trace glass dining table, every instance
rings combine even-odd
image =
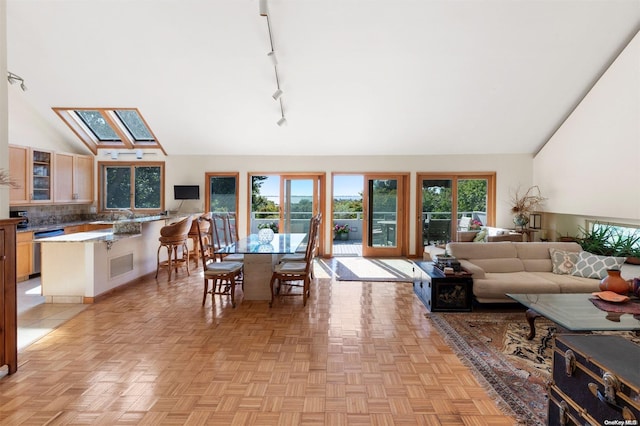
[[[244,293],[243,300],[271,300],[270,281],[273,269],[283,255],[297,252],[303,247],[307,237],[307,233],[276,233],[270,242],[261,242],[256,234],[252,234],[239,240],[235,243],[222,248],[217,252],[225,254],[238,253],[244,255]]]

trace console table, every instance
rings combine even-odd
[[[446,274],[435,266],[433,262],[416,262],[416,264],[424,273],[421,278],[415,279],[413,285],[414,291],[430,312],[471,312],[472,306],[473,282],[471,272],[463,271],[450,274]]]

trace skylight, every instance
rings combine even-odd
[[[52,108],[60,117],[85,144],[96,155],[99,148],[122,148],[126,149],[157,148],[165,152],[157,140],[137,109],[133,108],[110,109],[104,108]]]

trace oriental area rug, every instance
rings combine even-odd
[[[537,318],[536,323],[536,337],[530,341],[525,338],[529,330],[523,311],[509,312],[429,313],[425,315],[444,337],[464,363],[471,368],[479,382],[483,385],[501,408],[518,419],[520,425],[545,425],[547,416],[547,382],[551,379],[553,347],[553,335],[556,330],[552,322],[544,318]],[[640,344],[640,339],[630,332],[606,333],[607,334],[618,334]]]

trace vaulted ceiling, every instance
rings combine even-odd
[[[53,111],[52,107],[138,108],[168,155],[194,154],[335,155],[367,154],[376,155],[507,153],[536,153],[640,28],[640,0],[269,0],[269,16],[287,125],[279,127],[280,104],[271,97],[276,88],[275,70],[267,55],[271,48],[266,17],[260,16],[258,0],[7,0],[7,68],[25,79],[29,90],[23,93],[14,85],[8,101],[18,98],[72,144],[81,143]]]

